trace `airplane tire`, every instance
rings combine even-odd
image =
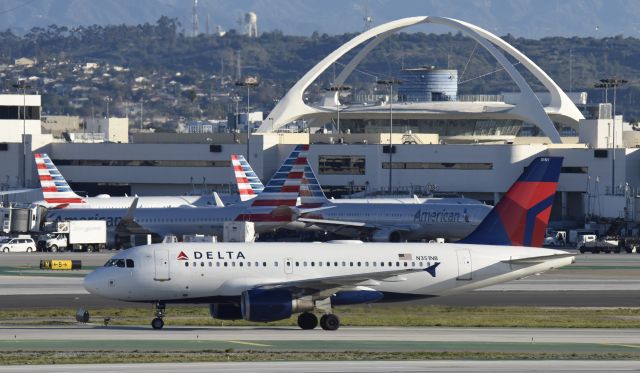
[[[340,323],[339,319],[336,315],[332,314],[326,314],[321,317],[320,322],[322,329],[330,331],[334,331],[338,329],[340,327]]]
[[[318,318],[312,313],[304,312],[299,315],[297,322],[299,327],[304,330],[311,330],[317,327],[318,323]]]
[[[158,330],[162,329],[164,325],[164,321],[160,318],[154,318],[151,323],[152,328],[156,330]]]

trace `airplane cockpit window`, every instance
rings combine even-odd
[[[134,261],[131,259],[126,259],[126,267],[129,268],[134,268]]]
[[[133,268],[134,266],[133,260],[129,259],[128,258],[125,262],[125,259],[110,259],[105,263],[104,267],[110,267],[127,268],[125,267]]]

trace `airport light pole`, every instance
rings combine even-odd
[[[105,96],[104,100],[106,103],[106,117],[108,120],[109,116],[109,104],[112,100],[113,99],[109,96]]]
[[[246,119],[247,123],[247,152],[246,154],[248,162],[250,159],[250,154],[249,156],[250,148],[250,136],[251,132],[249,116],[250,112],[250,91],[251,87],[255,87],[259,85],[259,82],[257,78],[252,76],[248,76],[243,80],[235,83],[236,86],[245,87],[247,88],[247,113],[246,111],[247,117]]]
[[[235,104],[234,120],[235,130],[237,131],[239,128],[239,102],[241,98],[236,92],[231,98],[231,99]],[[234,134],[234,138],[235,140],[235,136]]]
[[[22,187],[26,189],[26,141],[25,143],[26,133],[26,90],[32,88],[31,86],[27,84],[25,80],[20,80],[18,83],[13,85],[13,87],[18,89],[22,89],[23,97],[23,111],[22,116],[23,122],[22,145],[23,150],[22,163],[22,171],[21,169],[22,177]],[[17,116],[20,117],[20,115]]]
[[[338,135],[342,134],[341,133],[340,118],[340,105],[341,107],[340,98],[340,92],[347,91],[351,90],[351,86],[346,85],[342,84],[336,84],[338,85],[333,85],[325,90],[332,92],[336,92],[334,98],[335,98],[337,118],[337,127]]]
[[[613,195],[615,195],[615,159],[616,137],[616,88],[625,84],[629,82],[623,79],[619,79],[615,77],[607,79],[601,79],[599,85],[603,85],[606,91],[609,87],[613,88],[613,97],[612,120],[612,126],[613,124],[612,133],[612,166],[611,193]]]
[[[393,162],[392,164],[393,156],[393,143],[392,139],[393,131],[393,111],[392,107],[393,97],[393,86],[402,84],[402,81],[393,78],[385,80],[378,80],[376,84],[382,85],[386,85],[389,89],[389,111],[390,115],[389,130],[389,146],[388,150],[389,154],[389,184],[388,186],[389,190],[389,194],[391,194],[392,188],[392,178]]]

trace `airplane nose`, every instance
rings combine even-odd
[[[97,294],[98,292],[98,281],[97,277],[99,277],[100,276],[96,274],[96,271],[94,271],[85,276],[83,284],[84,287],[89,293],[93,294]]]

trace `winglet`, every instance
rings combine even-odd
[[[138,197],[136,196],[133,201],[131,205],[128,209],[126,213],[123,217],[122,220],[133,220],[135,213],[136,208],[137,210]]]
[[[221,199],[217,192],[213,192],[214,199],[217,207],[225,207],[225,205],[223,201]]]
[[[424,269],[424,271],[428,273],[433,277],[435,278],[436,276],[436,269],[440,264],[440,262],[437,262],[432,265]]]

